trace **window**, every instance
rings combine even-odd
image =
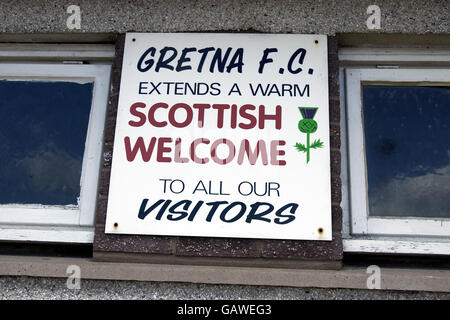
[[[88,54],[93,55],[86,48],[70,51],[64,46],[63,55],[68,55],[78,62],[63,63],[62,58],[56,54],[63,48],[59,45],[56,50],[35,51],[27,52],[27,62],[4,61],[0,63],[0,144],[2,148],[0,155],[0,240],[19,240],[57,242],[89,243],[93,241],[93,229],[103,138],[103,134],[110,77],[110,62],[94,61],[88,64],[82,63]],[[0,52],[0,59],[12,55],[9,48]],[[17,54],[24,61],[20,50],[15,49]],[[110,55],[109,49],[103,58]]]
[[[343,172],[345,225],[344,251],[365,252],[431,254],[450,254],[450,69],[449,65],[450,53],[445,51],[435,51],[427,53],[387,50],[382,51],[346,50],[339,52],[343,66],[341,72],[342,109],[343,146],[342,151],[345,155]]]

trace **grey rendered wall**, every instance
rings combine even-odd
[[[449,20],[450,2],[446,0],[333,0],[206,0],[195,1],[189,0],[136,0],[132,1],[118,0],[61,0],[57,1],[29,0],[1,0],[0,5],[0,32],[17,33],[28,33],[71,32],[66,26],[67,15],[66,10],[69,5],[80,5],[82,14],[81,29],[73,32],[98,33],[121,33],[129,31],[163,32],[226,31],[248,31],[274,33],[311,33],[331,35],[337,33],[366,33],[367,7],[374,4],[381,8],[381,32],[385,33],[440,34],[449,32]]]
[[[126,281],[81,280],[80,290],[67,290],[66,279],[23,277],[0,277],[0,300],[4,299],[13,300],[19,299],[36,300],[40,299],[49,300],[59,299],[70,300],[74,299],[87,300],[97,299],[101,300],[120,299],[134,300],[161,299],[178,300],[182,299],[193,300],[207,299],[212,300],[228,300],[243,299],[258,300],[262,299],[277,300],[344,300],[353,299],[376,300],[392,299],[399,300],[405,299],[412,300],[438,300],[445,299],[450,300],[450,294],[446,293],[389,291],[373,290],[300,288],[279,287],[222,285],[146,282]]]

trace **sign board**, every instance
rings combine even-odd
[[[125,41],[105,233],[128,234],[314,240],[331,240],[331,208],[327,44],[326,35],[298,35],[185,33],[171,34],[127,33]]]

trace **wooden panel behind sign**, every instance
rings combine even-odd
[[[311,35],[222,34],[148,34],[130,33],[126,35],[109,192],[105,233],[281,239],[308,240],[331,240],[331,211],[327,44],[326,36]]]

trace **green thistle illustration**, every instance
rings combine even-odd
[[[310,159],[310,149],[322,148],[324,144],[319,139],[310,144],[310,134],[315,133],[318,127],[317,122],[313,119],[318,109],[313,107],[298,107],[303,119],[298,122],[298,128],[302,133],[306,133],[307,139],[306,146],[300,143],[296,143],[295,148],[300,152],[306,152],[307,157],[306,162],[309,163]]]

